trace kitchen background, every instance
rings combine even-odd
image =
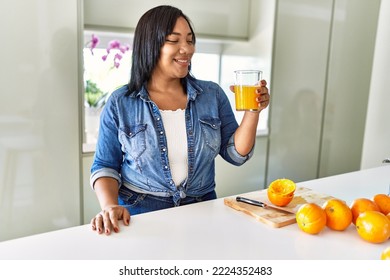
[[[84,56],[85,38],[94,32],[111,36],[122,34],[130,36],[140,16],[151,7],[161,4],[170,4],[179,7],[192,19],[199,41],[197,49],[200,53],[217,55],[218,75],[214,78],[226,89],[232,80],[232,71],[236,68],[252,67],[262,69],[269,84],[272,98],[269,110],[261,113],[264,120],[259,128],[254,157],[243,167],[231,166],[217,158],[217,193],[221,197],[264,188],[274,179],[285,177],[299,182],[383,165],[382,160],[390,156],[390,124],[388,120],[390,97],[385,87],[390,69],[390,0],[189,0],[147,0],[143,1],[127,0],[17,0],[9,1],[1,0],[0,19],[1,44],[0,89],[0,241],[88,223],[91,218],[98,210],[97,202],[88,182],[94,147],[86,137],[86,107],[84,101]],[[200,68],[199,75],[205,74]]]

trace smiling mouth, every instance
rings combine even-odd
[[[188,66],[190,64],[190,60],[186,59],[174,59],[174,61],[181,65],[186,66]]]

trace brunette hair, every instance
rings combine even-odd
[[[130,79],[129,84],[129,94],[135,91],[139,91],[144,84],[144,83],[148,82],[151,77],[152,72],[156,65],[160,57],[160,49],[164,44],[168,35],[172,34],[176,22],[179,17],[183,17],[187,22],[192,33],[192,38],[194,45],[196,40],[190,20],[181,10],[175,7],[167,5],[162,5],[151,9],[144,14],[140,19],[136,27],[134,35],[133,43],[132,62]]]

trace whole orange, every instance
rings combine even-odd
[[[381,256],[381,260],[390,260],[390,247],[388,247],[382,251]]]
[[[301,230],[307,233],[312,234],[317,234],[323,230],[326,225],[326,221],[327,217],[324,209],[318,205],[314,203],[306,203],[301,205],[298,210],[296,214],[296,220],[298,225]]]
[[[358,216],[356,223],[356,228],[359,235],[365,240],[372,243],[381,243],[387,241],[390,237],[390,220],[382,213],[378,211],[367,210]]]
[[[356,224],[356,220],[359,215],[367,210],[380,211],[378,206],[377,206],[375,202],[367,198],[357,198],[351,203],[350,208],[352,212],[353,217],[352,220],[353,224],[357,225]]]
[[[348,205],[343,201],[336,198],[327,200],[322,207],[325,211],[327,217],[326,222],[327,227],[333,230],[342,231],[346,229],[352,222],[352,212]]]
[[[386,215],[390,213],[390,196],[389,196],[386,194],[375,194],[372,200],[376,203],[382,213]]]
[[[294,193],[296,189],[296,185],[295,184],[292,180],[286,179],[277,179],[270,184],[267,190],[267,194],[269,201],[273,204],[277,206],[282,206],[282,207],[287,205],[291,202],[294,197]]]

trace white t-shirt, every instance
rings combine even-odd
[[[166,135],[167,141],[168,155],[169,163],[174,183],[177,186],[187,178],[188,170],[188,164],[187,141],[186,129],[185,122],[185,110],[179,109],[175,111],[167,110],[160,110]]]

